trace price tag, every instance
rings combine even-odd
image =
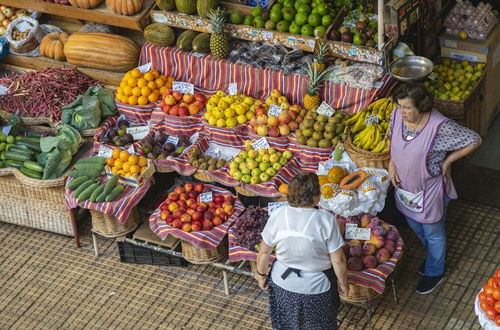
[[[370,115],[366,117],[366,125],[369,125],[373,123],[378,124],[379,122],[379,120],[378,115],[374,114],[376,115]]]
[[[133,136],[134,140],[138,140],[142,139],[147,136],[150,131],[150,127],[148,126],[140,126],[136,127],[129,127],[126,129],[127,133],[127,134],[131,134]]]
[[[205,203],[213,201],[213,196],[212,192],[204,192],[206,193],[202,193],[198,196],[200,196],[200,202],[205,202]]]
[[[216,150],[211,150],[206,152],[206,156],[207,155],[213,158],[220,159],[220,150],[218,149],[214,149]]]
[[[191,52],[190,55],[198,58],[202,58],[205,57],[206,54],[199,53],[195,52]]]
[[[189,83],[181,82],[174,81],[172,84],[172,90],[180,92],[184,94],[194,94],[194,85]]]
[[[432,80],[435,80],[438,76],[436,73],[432,72],[433,73],[429,74],[428,78]]]
[[[145,73],[150,71],[151,70],[151,66],[152,66],[151,62],[148,63],[143,65],[137,68],[141,73]]]
[[[2,133],[7,136],[7,134],[8,136],[10,132],[12,127],[13,126],[9,125],[7,126],[3,126],[2,129]]]
[[[318,106],[317,113],[319,114],[326,115],[324,116],[331,117],[335,112],[335,110],[329,105],[325,102],[323,101],[319,107]]]
[[[231,95],[236,95],[238,92],[238,87],[237,83],[229,83],[228,90],[228,94]]]
[[[24,32],[28,30],[32,29],[32,26],[24,21],[21,22],[15,26],[20,32]]]
[[[345,237],[346,239],[359,240],[369,240],[371,236],[371,229],[369,228],[363,228],[359,227],[358,228],[356,224],[346,224],[345,233]]]
[[[191,144],[195,143],[197,141],[199,136],[199,132],[195,132],[189,139],[190,143]]]
[[[8,88],[2,85],[0,85],[0,95],[6,95],[8,91]]]
[[[130,145],[127,149],[128,153],[129,151],[129,154],[133,155],[131,154],[135,154],[135,150],[133,146],[134,145]]]
[[[272,32],[266,31],[262,31],[261,34],[263,40],[269,40],[273,39],[274,36]]]
[[[277,209],[283,206],[287,206],[288,204],[289,203],[285,201],[283,202],[276,202],[268,203],[268,215],[271,215],[272,212]]]
[[[281,113],[282,111],[282,107],[277,105],[270,105],[269,111],[268,114],[270,116],[274,116],[278,117]]]
[[[106,158],[108,158],[112,157],[112,153],[113,151],[112,149],[105,146],[100,146],[98,153],[98,156]]]
[[[173,136],[169,136],[166,141],[166,143],[170,143],[177,147],[177,146],[179,139],[178,137]]]
[[[258,140],[252,143],[253,148],[256,150],[265,149],[269,149],[270,147],[270,146],[266,138],[264,137],[263,137]]]
[[[167,24],[169,23],[169,21],[165,15],[158,13],[153,13],[152,16],[153,22]]]

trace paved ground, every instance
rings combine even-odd
[[[116,243],[109,239],[99,239],[101,257],[96,259],[92,252],[89,231],[84,228],[81,250],[74,249],[72,239],[57,235],[0,223],[0,329],[180,329],[220,329],[224,328],[245,329],[270,328],[267,312],[267,294],[260,291],[251,278],[238,275],[230,275],[231,296],[224,296],[220,271],[207,266],[191,266],[183,268],[137,265],[120,263]],[[415,236],[406,228],[401,229],[405,242],[405,255],[395,275],[399,303],[394,302],[391,290],[387,290],[382,297],[374,302],[373,325],[375,329],[479,329],[473,310],[473,300],[477,291],[500,264],[499,233],[500,209],[462,202],[453,202],[450,206],[447,225],[449,234],[448,279],[440,289],[430,295],[422,296],[413,292],[418,278],[416,271],[424,256]],[[367,327],[366,311],[360,306],[344,305],[338,318],[342,329],[363,329]]]

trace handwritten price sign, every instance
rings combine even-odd
[[[378,115],[370,115],[366,117],[366,125],[369,125],[373,123],[378,125],[379,121]]]
[[[136,127],[129,127],[126,129],[127,133],[127,134],[131,134],[133,136],[134,140],[138,140],[142,139],[147,136],[150,131],[150,127],[148,126],[140,126]]]
[[[148,63],[143,65],[137,68],[141,73],[145,73],[150,71],[151,70],[151,66],[152,66],[151,62]]]
[[[282,107],[277,105],[270,105],[269,111],[268,115],[270,116],[274,116],[278,117],[281,113],[282,111]]]
[[[268,203],[268,215],[271,215],[272,212],[279,208],[283,206],[287,206],[288,204],[289,203],[285,201],[283,202],[276,202]]]
[[[264,137],[252,143],[253,148],[256,150],[265,149],[269,149],[270,147],[270,146],[266,138]]]
[[[205,192],[200,194],[200,202],[205,202],[205,203],[213,201],[213,196],[212,192]]]
[[[108,158],[112,157],[112,152],[113,150],[105,146],[100,146],[98,153],[98,156],[106,158]]]
[[[174,145],[174,146],[178,146],[177,145],[179,141],[179,138],[174,136],[169,136],[166,141],[166,143],[170,143]]]
[[[194,85],[189,83],[184,82],[180,82],[174,81],[172,84],[172,89],[173,91],[177,91],[184,94],[194,94]]]
[[[230,83],[228,86],[228,94],[231,95],[236,95],[238,92],[238,87],[237,83]]]
[[[371,236],[371,229],[369,228],[365,228],[357,227],[357,225],[353,224],[346,224],[345,234],[345,238],[347,239],[358,240],[369,240]]]
[[[323,101],[319,107],[318,106],[317,113],[319,114],[326,115],[324,116],[331,117],[335,112],[335,110],[329,105],[325,102]]]

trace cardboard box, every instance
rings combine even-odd
[[[447,36],[440,36],[441,56],[464,60],[477,61],[486,63],[486,74],[483,80],[482,87],[480,91],[481,110],[479,130],[479,134],[484,137],[487,133],[489,127],[500,110],[500,94],[498,91],[498,79],[500,75],[500,24],[497,24],[486,40],[482,41],[476,40],[462,40],[458,38]]]
[[[126,177],[120,176],[119,182],[128,185],[135,187],[139,187],[149,179],[155,172],[155,167],[152,161],[148,159],[148,163],[147,168],[142,174],[137,175],[137,174],[133,175],[130,177]],[[107,177],[111,177],[115,175],[111,172],[111,167],[108,165],[105,166],[105,170]]]

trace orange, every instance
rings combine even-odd
[[[160,75],[158,71],[156,70],[153,70],[149,71],[153,74],[154,78],[156,78],[160,77]]]
[[[168,77],[166,82],[164,86],[168,89],[172,89],[172,82],[175,80],[171,77]]]
[[[133,87],[137,86],[137,79],[133,78],[129,78],[131,79],[128,79],[127,84],[128,86]]]
[[[127,82],[125,81],[121,81],[120,86],[118,87],[123,88],[126,86],[127,86]]]
[[[148,101],[152,103],[157,101],[158,99],[158,95],[157,93],[153,93],[149,95],[147,99],[148,99]]]
[[[145,157],[141,156],[140,156],[138,161],[138,165],[142,167],[148,166],[147,165],[147,159]]]
[[[122,168],[125,172],[129,172],[130,170],[130,164],[128,162],[124,162],[122,166]]]
[[[164,86],[165,82],[163,79],[159,78],[155,80],[156,87],[159,89]]]
[[[150,81],[149,83],[148,81],[147,87],[148,87],[152,90],[156,89],[156,83],[154,81]]]
[[[122,79],[123,81],[127,81],[129,78],[133,78],[131,77],[131,73],[130,71],[126,73]]]
[[[137,97],[141,96],[141,89],[138,87],[134,87],[132,90],[132,95],[137,96]]]
[[[136,96],[129,96],[127,102],[130,105],[137,105],[138,101],[138,100]]]
[[[141,79],[138,79],[137,83],[137,87],[142,88],[148,85],[147,84],[148,82],[143,78],[139,78]]]
[[[112,152],[112,156],[114,159],[118,159],[120,155],[121,150],[119,148],[115,148]]]
[[[126,172],[122,170],[119,170],[117,174],[119,174],[121,176],[125,176],[125,174]]]
[[[141,74],[140,70],[136,69],[134,69],[130,71],[130,75],[134,78],[138,78],[141,77],[142,73]]]
[[[144,79],[145,79],[150,82],[151,80],[152,82],[155,78],[154,75],[150,72],[148,72],[144,74]]]
[[[148,87],[143,87],[141,90],[141,95],[146,97],[150,95],[152,92],[152,90]]]
[[[159,93],[162,95],[164,95],[166,90],[168,89],[166,88],[168,87],[164,86],[159,89]]]
[[[118,170],[119,171],[116,167],[112,167],[111,169],[111,173],[115,175],[118,174]]]
[[[115,97],[117,100],[121,101],[124,96],[124,94],[122,93],[117,93]]]
[[[106,164],[110,166],[114,166],[113,165],[115,161],[116,160],[112,157],[111,157],[106,160]]]
[[[140,158],[136,155],[130,155],[128,161],[128,162],[130,165],[134,165],[138,163],[139,159]]]
[[[124,86],[123,93],[123,94],[127,96],[131,96],[133,91],[132,87],[128,86],[126,86],[125,88]]]
[[[127,162],[130,155],[127,150],[122,150],[120,153],[120,157],[119,157],[123,162]]]
[[[131,173],[129,172],[125,172],[123,176],[126,177],[130,177],[131,175]]]
[[[131,174],[139,174],[141,170],[141,168],[137,165],[131,165],[129,170]]]
[[[123,161],[120,159],[116,159],[114,163],[114,168],[118,169],[116,170],[121,170],[123,166]]]
[[[123,94],[123,89],[124,88],[120,87],[118,89],[117,87],[116,94]]]
[[[138,105],[147,105],[149,102],[148,97],[144,96],[140,96],[138,99]]]

